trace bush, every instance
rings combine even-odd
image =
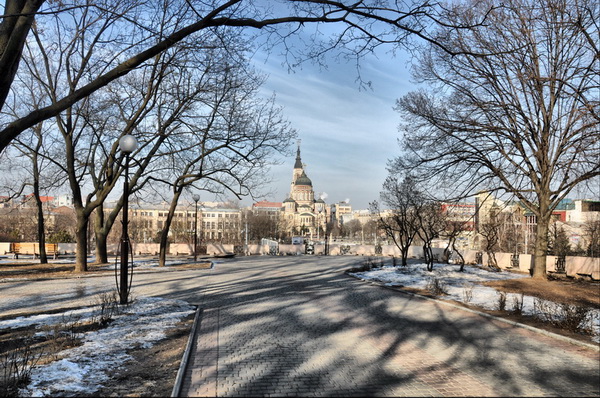
[[[504,311],[506,307],[506,293],[504,292],[498,292],[498,296],[497,309],[500,311]]]
[[[112,320],[114,315],[118,315],[120,311],[118,296],[116,290],[109,291],[111,292],[102,293],[96,296],[96,302],[92,305],[98,308],[98,314],[93,316],[92,321],[93,323],[97,323],[102,326],[108,325]]]
[[[447,288],[445,283],[437,278],[429,278],[426,289],[434,296],[445,295],[447,294]]]
[[[43,351],[38,351],[33,348],[33,340],[30,344],[26,344],[13,350],[4,353],[0,355],[0,396],[5,397],[18,396],[18,389],[22,387],[28,383],[30,379],[32,369],[43,355]]]
[[[50,234],[47,239],[48,244],[49,243],[74,243],[75,241],[72,235],[67,232],[63,230]]]
[[[524,300],[524,296],[523,292],[520,296],[520,300],[518,296],[513,297],[512,307],[511,311],[513,314],[520,315],[523,313]]]
[[[463,300],[465,303],[469,303],[472,299],[474,286],[473,284],[465,284],[463,287]]]

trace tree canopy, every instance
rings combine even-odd
[[[598,96],[600,69],[597,41],[590,39],[599,36],[600,9],[589,0],[511,0],[500,3],[491,1],[462,3],[453,8],[452,25],[486,16],[487,25],[471,29],[456,30],[439,27],[438,34],[456,56],[430,45],[421,48],[415,70],[415,78],[430,88],[409,93],[397,101],[397,108],[402,116],[403,147],[408,151],[397,159],[398,166],[417,170],[414,174],[447,191],[451,189],[456,196],[469,196],[482,189],[507,192],[515,196],[537,216],[538,225],[534,276],[545,277],[545,254],[547,247],[548,225],[552,211],[574,188],[588,181],[597,180],[600,175],[600,100]]]
[[[193,38],[200,32],[209,32],[217,38],[225,31],[235,31],[242,35],[250,29],[262,31],[266,45],[282,44],[288,65],[309,58],[318,60],[332,49],[339,49],[344,56],[359,58],[382,44],[403,45],[414,36],[444,47],[444,43],[429,33],[430,27],[439,21],[444,10],[435,3],[416,1],[412,2],[360,1],[348,3],[341,1],[282,1],[272,2],[245,0],[216,1],[174,0],[158,3],[141,1],[103,0],[92,2],[77,0],[55,2],[40,0],[6,0],[0,28],[0,109],[4,110],[6,104],[19,100],[10,91],[18,70],[24,46],[30,35],[31,26],[42,27],[46,24],[59,24],[70,28],[74,34],[89,26],[77,26],[68,18],[69,14],[89,14],[94,16],[96,29],[91,31],[86,39],[105,44],[107,50],[96,53],[86,53],[86,57],[102,57],[104,66],[92,70],[64,95],[57,96],[38,109],[25,109],[16,117],[4,117],[0,129],[0,153],[23,131],[64,111],[74,104],[134,70],[169,48],[187,38]],[[306,35],[309,41],[306,46],[299,46],[298,36],[308,25],[317,27]],[[335,24],[330,35],[324,34],[318,27],[324,24]],[[73,38],[67,34],[60,39],[68,44]]]

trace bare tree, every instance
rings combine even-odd
[[[402,177],[390,170],[390,176],[387,177],[383,185],[383,190],[380,195],[383,203],[390,209],[388,213],[384,215],[378,203],[374,202],[370,204],[371,212],[378,217],[378,225],[400,250],[403,266],[407,266],[408,250],[419,230],[419,217],[418,213],[424,203],[424,197],[421,191],[417,189],[413,176],[406,176]]]
[[[440,236],[445,227],[445,223],[446,219],[439,203],[432,200],[427,200],[420,206],[418,208],[416,212],[417,224],[418,225],[417,234],[423,242],[423,251],[428,271],[432,271],[435,259],[432,248],[432,241]]]
[[[206,124],[190,124],[180,131],[180,139],[169,147],[171,167],[166,170],[163,177],[153,176],[155,180],[160,181],[170,187],[172,194],[169,211],[161,234],[159,264],[164,266],[169,230],[178,201],[185,190],[193,188],[221,194],[230,193],[238,198],[256,192],[265,182],[265,172],[274,154],[285,152],[296,133],[282,116],[281,109],[274,106],[274,98],[265,101],[258,98],[256,94],[262,82],[253,75],[229,70],[228,74],[221,76],[224,85],[214,92],[210,112],[205,119]],[[176,135],[170,134],[171,139]]]
[[[582,228],[584,232],[584,235],[588,245],[586,251],[587,256],[592,257],[600,257],[600,220],[596,219],[590,219],[585,221]]]
[[[497,260],[495,254],[499,248],[499,237],[501,224],[500,217],[500,212],[498,208],[494,206],[490,211],[490,213],[487,218],[480,223],[478,231],[483,237],[483,248],[488,256],[488,265],[492,270],[499,271]]]
[[[509,192],[537,217],[537,233],[533,278],[546,278],[546,260],[548,227],[553,209],[576,187],[600,176],[599,100],[597,94],[600,73],[597,47],[589,38],[598,37],[599,9],[589,0],[576,1],[548,0],[540,1],[510,0],[490,11],[489,2],[468,2],[451,9],[453,24],[476,19],[485,13],[489,23],[474,29],[457,31],[441,28],[439,33],[457,55],[451,56],[432,45],[422,49],[414,77],[434,88],[410,93],[397,101],[397,107],[404,119],[404,145],[411,155],[410,164],[416,164],[423,179],[440,188],[454,188],[457,196],[469,196],[481,189]],[[487,56],[473,56],[472,52],[487,53]]]
[[[31,172],[32,179],[31,183],[33,190],[33,197],[36,203],[37,215],[37,240],[39,249],[40,264],[47,264],[48,262],[45,246],[46,240],[44,208],[44,204],[41,198],[40,186],[42,174],[41,172],[42,166],[40,163],[42,159],[41,152],[43,141],[42,130],[44,124],[40,123],[32,129],[35,137],[35,141],[31,146],[27,145],[22,145],[18,147],[24,154],[30,158],[32,167]]]
[[[278,219],[275,219],[267,214],[259,212],[248,212],[246,215],[246,220],[248,228],[248,238],[250,242],[259,243],[262,238],[274,239],[277,235]]]
[[[48,210],[49,204],[42,200],[42,191],[48,191],[63,184],[65,179],[55,172],[57,171],[50,160],[53,154],[52,141],[49,134],[44,129],[45,123],[40,122],[16,139],[12,145],[16,153],[29,160],[31,166],[24,169],[28,171],[28,178],[22,182],[22,187],[31,186],[33,199],[35,200],[37,211],[37,240],[39,248],[39,255],[40,263],[45,265],[48,261],[46,251],[46,223],[45,214]],[[40,91],[35,83],[36,78],[30,75],[28,81],[20,81],[21,92],[22,98],[31,104],[39,104],[46,97]],[[11,109],[14,115],[18,115],[19,109]],[[11,172],[12,178],[17,177]],[[48,140],[43,139],[48,136]]]
[[[264,32],[268,45],[280,43],[284,46],[287,62],[292,65],[306,58],[320,59],[332,49],[346,49],[340,55],[357,60],[381,45],[406,45],[410,37],[417,37],[445,48],[445,44],[429,33],[429,28],[441,21],[443,7],[426,1],[383,3],[379,0],[359,1],[350,4],[340,1],[293,1],[278,3],[276,7],[268,2],[245,0],[231,0],[223,2],[192,0],[173,0],[162,2],[127,2],[111,0],[90,1],[74,0],[70,3],[38,0],[7,0],[0,28],[0,110],[7,101],[21,57],[21,53],[32,26],[46,26],[50,24],[61,24],[66,13],[103,14],[106,27],[110,27],[99,40],[105,44],[111,43],[109,35],[119,32],[124,33],[113,43],[118,43],[116,50],[104,52],[104,66],[93,71],[69,90],[41,109],[34,109],[18,118],[6,120],[0,133],[0,153],[20,133],[40,122],[58,115],[101,88],[129,73],[144,63],[183,40],[203,31],[227,30],[240,37],[250,29]],[[314,26],[313,38],[322,37],[319,27],[323,24],[334,24],[338,26],[337,33],[320,43],[309,43],[310,53],[293,53],[291,48],[298,48],[300,43],[297,37],[309,26]],[[176,16],[172,20],[163,18],[166,13]],[[64,37],[64,42],[71,42],[71,37]],[[478,22],[469,21],[468,27]]]
[[[464,271],[465,260],[461,252],[456,245],[458,237],[464,232],[467,231],[467,227],[468,221],[464,221],[452,220],[446,219],[446,227],[444,231],[440,234],[448,240],[446,248],[444,250],[443,261],[448,263],[452,255],[455,254],[459,259],[460,268],[459,271],[462,272]]]
[[[499,239],[498,243],[500,252],[511,253],[519,253],[519,246],[523,240],[523,232],[521,226],[520,226],[523,215],[521,211],[504,211],[498,214],[499,220]]]
[[[97,207],[101,205],[114,187],[123,169],[117,157],[117,140],[119,132],[111,134],[101,132],[92,124],[90,115],[94,113],[103,113],[106,121],[111,120],[106,109],[99,108],[92,97],[87,97],[84,101],[78,102],[50,120],[52,128],[46,126],[52,135],[46,134],[45,140],[60,140],[62,150],[44,155],[53,162],[67,181],[72,194],[76,216],[76,230],[75,235],[77,244],[75,272],[87,271],[88,228],[91,215]],[[59,101],[60,96],[75,92],[80,84],[88,79],[90,73],[105,66],[101,56],[97,55],[104,33],[114,27],[111,23],[114,19],[106,18],[106,10],[96,13],[81,13],[75,10],[61,14],[70,23],[61,23],[41,29],[37,26],[32,29],[33,40],[27,43],[24,58],[24,65],[44,98],[51,103]],[[21,86],[25,86],[27,79],[21,79]],[[36,102],[37,107],[41,109],[44,105]],[[68,36],[72,40],[65,40]]]

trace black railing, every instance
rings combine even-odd
[[[566,259],[564,255],[561,255],[556,257],[556,264],[555,262],[556,272],[559,273],[565,273],[566,271]]]
[[[518,253],[511,255],[510,263],[510,267],[513,268],[519,268],[520,262]]]

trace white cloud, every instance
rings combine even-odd
[[[355,69],[350,65],[331,64],[327,71],[311,65],[304,65],[302,70],[290,73],[275,60],[256,65],[270,75],[264,87],[265,93],[276,92],[278,104],[284,106],[286,116],[298,131],[301,141],[302,161],[307,164],[307,172],[316,191],[328,191],[332,201],[339,201],[349,197],[356,209],[367,208],[369,202],[377,199],[387,172],[386,167],[387,161],[398,154],[399,148],[397,144],[399,115],[392,109],[396,98],[404,94],[410,86],[404,61],[383,57],[366,60],[363,75],[364,80],[372,80],[374,90],[359,90]],[[273,168],[273,187],[279,196],[270,199],[280,201],[287,198],[294,159],[293,155],[281,165]]]

